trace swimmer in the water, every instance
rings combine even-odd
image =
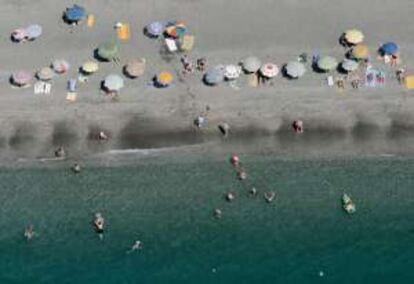
[[[35,233],[33,229],[33,225],[29,225],[25,230],[24,236],[28,241],[32,239],[34,237]]]
[[[135,242],[129,251],[126,252],[128,253],[132,253],[130,252],[137,251],[143,249],[143,243],[140,241],[139,240],[135,241]]]

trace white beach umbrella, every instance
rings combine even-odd
[[[240,66],[232,65],[228,65],[225,67],[224,74],[225,78],[229,80],[233,80],[238,78],[241,74],[241,68]]]
[[[116,74],[109,74],[105,79],[103,84],[106,89],[110,91],[118,91],[122,88],[124,87],[124,81],[122,77]]]
[[[345,59],[341,64],[342,68],[346,71],[352,71],[350,72],[357,70],[359,66],[358,62],[349,59]]]
[[[257,72],[260,68],[262,64],[259,58],[252,56],[251,56],[242,60],[242,62],[243,70],[248,73],[253,73]]]
[[[278,66],[272,63],[266,63],[260,68],[260,72],[264,77],[271,78],[276,77],[279,72],[279,70]]]
[[[285,67],[286,74],[292,78],[298,78],[304,75],[306,71],[305,65],[297,61],[291,61],[287,63]]]
[[[36,73],[36,77],[40,80],[45,81],[51,80],[54,76],[55,75],[54,70],[49,67],[43,67]]]

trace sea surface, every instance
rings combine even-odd
[[[402,156],[364,157],[325,159],[287,158],[270,155],[241,155],[242,162],[249,175],[247,180],[239,181],[226,156],[211,158],[191,156],[177,158],[163,157],[127,165],[107,166],[86,165],[79,175],[72,174],[66,166],[42,167],[10,167],[0,169],[0,283],[209,283],[414,283],[414,158]],[[101,212],[108,222],[102,241],[95,232],[91,224],[95,212]],[[341,194],[347,192],[357,205],[357,212],[350,217],[341,209]],[[29,242],[24,239],[23,230],[29,224],[33,224],[37,235]],[[262,194],[267,191],[274,191],[278,194],[274,203],[266,203]],[[127,252],[137,239],[145,245],[141,251]],[[213,208],[220,208],[224,214],[219,221],[212,217]],[[229,204],[223,196],[230,191],[234,192],[237,198]],[[258,191],[258,196],[250,197],[247,191],[254,186]]]

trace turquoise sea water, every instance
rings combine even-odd
[[[79,175],[72,174],[66,167],[48,168],[0,169],[0,199],[1,203],[0,234],[0,283],[258,283],[412,283],[414,278],[414,175],[414,159],[393,157],[325,160],[282,159],[276,157],[244,156],[243,160],[250,177],[244,182],[238,181],[227,158],[206,160],[191,157],[180,161],[163,159],[133,165],[114,167],[88,167]],[[96,210],[102,212],[107,221],[107,230],[102,241],[95,234],[90,223]],[[357,204],[357,213],[351,217],[341,210],[340,197],[345,190]],[[23,237],[24,226],[33,223],[38,235],[28,243]],[[277,196],[275,203],[267,204],[261,195],[268,190],[276,190]],[[126,253],[137,238],[144,243],[144,249],[138,252]],[[225,201],[224,194],[229,191],[236,192],[236,200],[230,204]],[[213,220],[212,215],[213,208],[222,208],[223,216],[221,220]],[[260,193],[256,198],[249,197],[247,190],[254,185]]]

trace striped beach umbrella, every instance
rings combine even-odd
[[[139,59],[135,59],[130,61],[124,68],[125,72],[131,77],[135,78],[140,76],[143,75],[146,67],[146,62],[145,58],[141,58]]]
[[[209,69],[207,71],[204,75],[204,82],[209,85],[216,85],[224,81],[224,67],[217,66]]]
[[[42,27],[40,25],[34,24],[29,26],[25,29],[26,31],[26,32],[28,39],[35,39],[39,37],[42,33]]]
[[[399,48],[397,44],[393,42],[388,42],[384,44],[380,47],[380,52],[384,55],[394,55],[398,53]]]
[[[108,90],[109,91],[119,91],[120,89],[124,87],[124,81],[122,77],[116,74],[109,74],[105,79],[103,84],[104,88]]]
[[[353,58],[358,59],[366,59],[369,55],[369,50],[368,46],[367,46],[363,44],[359,44],[352,48],[351,54]]]
[[[346,71],[351,72],[357,70],[359,66],[358,62],[349,59],[345,59],[341,64],[342,69],[344,69]]]
[[[238,78],[241,74],[241,68],[240,66],[232,65],[233,64],[225,66],[224,75],[224,77],[228,80],[233,80]]]
[[[336,59],[334,57],[328,56],[324,56],[319,59],[317,63],[318,68],[323,71],[329,71],[333,70],[337,67],[338,63]]]
[[[67,72],[69,70],[70,66],[70,65],[66,60],[62,59],[57,59],[52,62],[51,66],[55,72],[59,74],[63,74]]]
[[[53,69],[49,67],[43,67],[36,73],[36,77],[40,80],[45,81],[51,80],[54,76],[55,74]]]
[[[117,42],[113,40],[112,41],[108,41],[102,44],[98,47],[98,56],[102,59],[109,61],[114,59],[118,55],[119,51],[119,46]]]
[[[285,70],[287,75],[292,78],[298,78],[304,75],[306,71],[305,65],[297,61],[289,61],[285,66]]]
[[[362,43],[364,39],[364,35],[360,30],[354,29],[349,29],[351,30],[347,30],[344,34],[344,37],[347,42],[351,44],[357,44]]]
[[[167,71],[162,71],[157,75],[156,79],[159,85],[163,86],[167,86],[171,84],[173,80],[173,74]]]
[[[242,64],[243,70],[247,73],[254,73],[258,71],[262,65],[262,64],[259,58],[252,56],[251,56],[242,60]]]
[[[99,66],[97,62],[92,61],[88,61],[84,63],[83,63],[81,67],[81,70],[85,73],[91,74],[97,72],[99,70]]]
[[[279,72],[279,69],[277,65],[272,63],[265,63],[265,64],[261,66],[260,71],[261,75],[267,78],[272,78],[277,76]]]
[[[14,73],[13,72],[11,79],[12,79],[12,83],[17,86],[24,86],[31,83],[32,79],[33,79],[33,75],[31,72],[24,70],[20,70]]]

